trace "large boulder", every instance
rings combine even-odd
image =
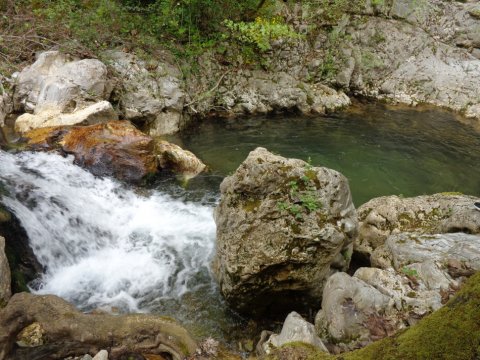
[[[45,109],[58,108],[62,112],[69,112],[74,109],[85,107],[82,105],[109,98],[111,90],[107,78],[107,67],[97,59],[87,59],[79,60],[57,51],[48,51],[40,54],[35,63],[21,71],[16,78],[15,90],[13,95],[15,111],[22,111],[40,113]]]
[[[312,166],[302,160],[288,159],[275,155],[261,147],[251,152],[233,175],[225,178],[220,187],[221,199],[215,213],[217,232],[216,253],[213,262],[213,271],[220,285],[220,290],[229,303],[237,310],[258,315],[268,309],[272,311],[279,309],[290,310],[301,307],[310,301],[318,302],[321,297],[325,281],[333,273],[346,270],[349,265],[353,242],[357,229],[357,220],[347,180],[342,174],[330,169]]]
[[[110,99],[111,85],[107,78],[107,66],[97,59],[76,59],[58,51],[48,51],[40,54],[35,63],[23,70],[16,76],[13,97],[13,104],[15,112],[25,112],[29,113],[19,117],[16,124],[17,131],[24,132],[34,128],[61,125],[71,125],[87,123],[91,124],[102,121],[114,120],[118,118],[111,105],[106,100]]]
[[[187,95],[183,88],[182,73],[175,64],[172,54],[165,52],[154,61],[147,62],[140,59],[136,55],[120,51],[108,51],[105,55],[109,60],[109,64],[115,71],[120,81],[116,93],[126,119],[145,127],[146,132],[152,136],[156,136],[174,133],[183,128],[187,121],[186,115],[182,112]]]
[[[163,356],[168,359],[181,360],[194,353],[196,346],[195,342],[186,331],[172,319],[154,315],[136,314],[118,316],[98,313],[84,314],[75,309],[75,307],[58,297],[50,295],[44,296],[38,296],[27,293],[20,293],[14,295],[6,307],[0,311],[0,359],[62,359],[72,356],[77,356],[89,353],[96,354],[102,349],[109,349],[109,358],[115,360],[128,353],[154,357]]]
[[[0,236],[0,309],[7,303],[10,298],[11,294],[11,276],[9,264],[7,258],[5,254],[5,239]]]
[[[397,234],[401,232],[412,232],[424,234],[431,234],[457,232],[464,232],[474,234],[480,233],[480,212],[476,211],[473,206],[474,202],[480,201],[480,199],[472,196],[443,193],[431,195],[408,198],[401,198],[397,196],[389,196],[372,199],[358,208],[359,228],[358,236],[355,242],[355,250],[370,255],[378,246],[382,245],[390,234]]]
[[[76,164],[86,168],[94,174],[100,176],[113,176],[122,180],[136,182],[157,171],[157,165],[154,153],[154,144],[152,139],[138,130],[128,121],[114,121],[111,122],[87,126],[65,126],[36,129],[28,132],[24,135],[28,140],[28,147],[33,150],[45,150],[58,149],[67,154],[73,154]]]

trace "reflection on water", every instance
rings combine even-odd
[[[235,170],[251,150],[260,145],[283,156],[305,159],[311,158],[314,165],[324,166],[340,171],[349,179],[355,204],[360,205],[374,197],[393,194],[411,196],[448,191],[455,191],[475,195],[480,195],[480,135],[470,127],[455,120],[453,114],[437,110],[417,111],[413,109],[390,110],[379,104],[363,107],[329,117],[278,117],[267,119],[227,120],[207,121],[183,135],[180,139],[183,144],[208,164],[215,174],[223,176]]]

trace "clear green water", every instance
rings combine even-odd
[[[455,191],[480,196],[480,134],[472,128],[457,121],[452,113],[436,110],[421,111],[410,109],[390,110],[382,104],[364,106],[329,117],[315,117],[309,118],[293,116],[257,119],[206,121],[184,133],[177,141],[205,161],[212,170],[211,179],[198,179],[192,183],[192,190],[209,183],[212,192],[222,177],[234,171],[252,149],[260,146],[286,157],[306,159],[311,158],[313,165],[328,167],[342,172],[349,180],[354,202],[358,206],[375,197],[394,194],[408,196]]]

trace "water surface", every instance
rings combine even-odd
[[[380,104],[373,104],[328,117],[315,117],[309,118],[293,116],[257,119],[206,121],[186,132],[177,140],[196,154],[209,165],[213,173],[221,177],[235,170],[251,150],[260,146],[286,157],[293,157],[306,160],[310,158],[313,165],[324,166],[340,171],[349,179],[355,205],[359,206],[372,198],[385,195],[413,196],[441,192],[459,192],[480,196],[480,133],[456,120],[455,115],[449,112],[429,109],[421,111],[410,108],[391,110]]]

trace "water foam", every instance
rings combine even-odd
[[[76,304],[83,309],[103,307],[117,307],[126,311],[147,311],[149,304],[161,298],[177,298],[199,286],[210,286],[196,280],[199,272],[207,272],[214,245],[215,227],[212,215],[212,207],[181,201],[159,191],[152,191],[147,195],[140,195],[113,180],[97,178],[72,163],[72,159],[45,153],[22,153],[14,155],[0,151],[0,194],[4,186],[4,194],[0,201],[15,213],[27,232],[32,249],[40,262],[46,269],[38,289],[33,290],[40,294],[56,294]]]

